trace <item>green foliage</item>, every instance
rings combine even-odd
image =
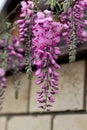
[[[63,8],[64,12],[67,12],[70,7],[73,6],[74,6],[75,2],[75,0],[64,0]]]

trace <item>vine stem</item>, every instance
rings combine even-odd
[[[72,28],[71,32],[72,30],[71,35],[71,41],[70,48],[71,46],[69,53],[69,62],[71,63],[75,61],[76,57],[76,39],[77,41],[76,36],[76,30],[75,23],[74,19],[75,21],[73,12],[73,8],[72,6],[72,10],[71,23],[71,30]]]
[[[47,61],[47,71],[46,69],[47,77],[47,84],[46,82],[47,86],[47,90],[49,90],[49,77],[48,68],[49,70],[48,58],[47,59],[46,63]],[[46,103],[45,101],[45,106],[44,110],[48,109],[47,108],[48,96],[47,92],[46,94],[45,92]],[[48,53],[48,47],[47,45],[47,50],[46,50]]]
[[[28,76],[28,80],[29,79],[32,73],[32,29],[33,17],[30,19],[30,24],[28,30],[28,39],[27,37],[25,46],[26,50],[25,53],[26,61],[26,68]]]

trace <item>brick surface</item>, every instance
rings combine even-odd
[[[0,117],[0,130],[5,130],[6,124],[6,118],[4,117]]]
[[[59,73],[60,73],[59,84],[59,94],[57,94],[55,98],[56,100],[56,101],[53,105],[52,111],[58,111],[75,110],[79,110],[83,109],[83,95],[84,85],[85,65],[85,61],[81,60],[83,61],[79,61],[72,64],[67,64],[69,63],[61,65],[61,69]],[[30,107],[29,111],[31,112],[35,112],[37,111],[38,113],[39,109],[36,107],[39,105],[36,100],[36,93],[39,89],[40,91],[40,87],[35,84],[35,83],[37,79],[34,75],[35,74],[33,74],[31,86],[31,90],[30,103]]]
[[[22,113],[20,112],[26,113],[28,109],[28,86],[29,88],[28,84],[28,80],[26,75],[24,74],[22,74],[21,77],[21,84],[19,92],[19,98],[17,99],[15,99],[15,92],[12,80],[13,80],[13,77],[11,76],[7,78],[7,86],[6,91],[4,97],[5,97],[3,105],[3,108],[1,112],[0,113]]]
[[[62,116],[56,116],[54,120],[54,126],[53,130],[87,130],[87,115],[81,115],[83,114],[79,115],[70,115],[66,116],[68,115]]]
[[[15,117],[11,118],[8,122],[8,130],[50,130],[51,118],[50,116],[31,116],[33,117],[29,116],[30,117],[26,116],[21,117],[23,116],[19,117]]]

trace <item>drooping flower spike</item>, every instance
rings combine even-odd
[[[58,47],[58,43],[60,42],[60,38],[62,31],[62,24],[61,24],[58,22],[54,22],[52,16],[51,12],[48,10],[43,11],[45,12],[39,12],[38,11],[37,16],[35,20],[35,23],[33,27],[33,37],[32,41],[33,47],[33,54],[34,62],[33,62],[37,67],[37,69],[35,75],[36,75],[38,79],[36,83],[38,85],[42,84],[41,87],[42,90],[38,92],[37,93],[37,98],[38,102],[42,104],[43,105],[39,106],[41,108],[45,110],[49,110],[50,107],[52,107],[52,103],[55,101],[54,96],[54,95],[58,93],[58,83],[59,75],[57,71],[60,67],[57,63],[56,60],[57,62],[58,57],[61,53]]]
[[[32,1],[28,0],[27,2],[23,1],[21,3],[22,9],[21,7],[21,12],[22,12],[20,16],[20,20],[18,20],[19,28],[19,37],[21,42],[24,42],[25,40],[25,43],[28,37],[28,33],[30,24],[30,19],[33,15],[34,12],[33,11],[34,3]]]
[[[87,41],[87,32],[85,28],[86,28],[87,24],[86,16],[87,6],[87,1],[85,0],[81,1],[83,0],[77,0],[76,2],[75,0],[75,5],[70,7],[67,11],[68,12],[63,12],[61,15],[61,20],[64,24],[63,23],[64,28],[64,32],[62,33],[63,37],[63,38],[66,42],[68,46],[69,44],[69,60],[70,62],[74,62],[76,58],[76,49],[78,45],[82,42],[83,42]]]

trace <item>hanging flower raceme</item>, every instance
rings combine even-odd
[[[12,41],[4,39],[5,40],[0,40],[0,53],[1,51],[0,56],[1,56],[0,59],[1,63],[2,63],[0,67],[0,84],[2,89],[1,92],[0,93],[4,92],[2,91],[4,87],[5,89],[6,85],[6,80],[5,75],[6,71],[12,71],[12,72],[14,76],[14,86],[16,90],[16,93],[18,89],[20,84],[20,80],[18,79],[20,79],[20,75],[18,74],[20,74],[20,70],[23,69],[23,68],[25,64],[24,55],[24,51],[22,45],[22,43],[20,46],[19,40],[17,38],[13,38]],[[7,42],[8,41],[10,42]]]
[[[5,71],[3,67],[0,67],[0,111],[2,109],[2,105],[4,98],[4,94],[6,86],[6,82],[7,84],[6,80],[7,82],[5,75]]]
[[[32,9],[33,9],[34,5],[34,3],[32,1],[28,0],[27,2],[23,1],[21,3],[22,9],[21,7],[21,12],[22,12],[20,16],[21,18],[22,19],[18,20],[19,28],[19,35],[20,41],[24,42],[24,40],[25,42],[28,37],[28,33],[30,24],[30,19],[33,15],[33,13],[34,13]]]
[[[6,54],[4,49],[6,45],[6,44],[4,39],[0,39],[0,111],[2,109],[2,105],[4,98],[4,94],[6,86],[6,82],[7,84],[6,80],[7,81],[5,76],[6,72],[6,64],[5,66],[6,62],[5,63]]]
[[[0,68],[0,89],[3,88],[7,87],[6,86],[6,81],[5,74],[5,70],[2,68]]]
[[[24,51],[22,44],[21,45],[18,39],[19,38],[14,38],[12,42],[12,44],[11,42],[8,46],[8,57],[7,58],[8,70],[12,71],[10,70],[12,70],[13,77],[13,81],[15,92],[15,97],[18,98],[18,94],[20,85],[20,81],[21,83],[20,78],[21,74],[20,73],[23,68],[25,64]]]
[[[36,75],[38,79],[36,83],[38,85],[42,84],[41,88],[42,90],[38,92],[37,97],[37,99],[39,103],[43,103],[43,105],[39,106],[41,108],[45,110],[49,110],[49,107],[51,107],[53,102],[55,101],[54,96],[57,92],[58,94],[58,83],[59,75],[57,71],[60,67],[57,63],[56,61],[58,58],[60,54],[60,51],[58,47],[58,43],[60,42],[60,38],[62,30],[62,25],[58,22],[54,22],[52,16],[51,12],[47,10],[43,11],[45,12],[38,12],[35,21],[35,25],[33,27],[33,37],[32,41],[33,45],[33,51],[34,65],[38,66],[35,74]]]
[[[3,67],[5,71],[15,69],[15,66],[17,66],[20,70],[23,69],[25,63],[24,56],[24,50],[22,44],[21,45],[18,39],[18,38],[13,38],[12,41],[9,41],[9,44],[6,39],[0,40],[0,57],[1,55],[0,60],[2,64],[1,63],[1,67]]]
[[[26,69],[25,67],[26,71],[26,72],[28,76],[28,79],[31,75],[32,71],[32,55],[31,44],[32,30],[33,15],[34,13],[33,9],[34,7],[34,3],[30,0],[26,1],[28,2],[22,1],[21,3],[22,9],[21,7],[21,12],[22,12],[20,16],[21,18],[22,19],[18,20],[19,26],[19,37],[20,41],[24,42],[25,44],[25,51],[26,65]]]
[[[0,90],[2,87],[2,89],[6,87],[6,80],[5,75],[7,67],[6,69],[5,65],[5,57],[6,59],[5,55],[6,57],[4,49],[6,45],[5,40],[4,39],[0,39]]]
[[[63,35],[62,33],[64,39],[65,39],[66,42],[69,46],[70,51],[69,52],[69,56],[70,62],[71,62],[75,61],[76,55],[76,49],[77,45],[81,42],[83,42],[87,40],[87,31],[85,29],[86,24],[87,26],[87,21],[85,19],[85,14],[87,10],[87,1],[83,0],[84,1],[80,0],[77,0],[75,3],[75,5],[70,7],[67,12],[68,13],[64,12],[62,13],[61,18],[61,19],[64,24],[63,23],[64,30]]]

